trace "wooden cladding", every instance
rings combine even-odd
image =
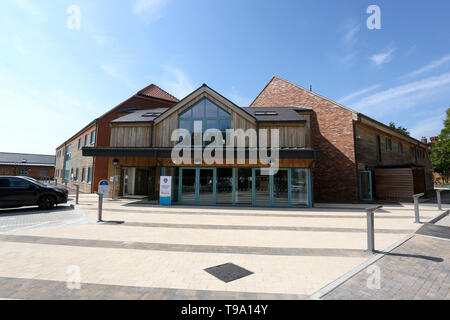
[[[375,184],[375,195],[377,200],[406,201],[411,202],[414,194],[425,192],[425,179],[424,170],[420,169],[418,170],[414,170],[410,168],[377,168],[375,171],[375,176],[374,180]]]
[[[148,124],[137,124],[127,125],[113,126],[111,130],[111,139],[110,146],[115,147],[150,147],[151,126],[148,122]]]

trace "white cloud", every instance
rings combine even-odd
[[[137,15],[142,19],[147,22],[152,22],[158,20],[163,17],[163,12],[169,0],[137,0],[134,5],[133,9],[133,13]]]
[[[346,23],[340,30],[342,38],[341,42],[342,44],[342,52],[339,58],[339,62],[344,65],[351,65],[354,61],[357,56],[357,52],[356,45],[358,40],[357,35],[361,28],[361,24],[357,24],[351,21]]]
[[[443,112],[439,115],[436,115],[431,117],[419,120],[421,121],[409,130],[411,135],[419,140],[423,136],[428,137],[438,135],[440,131],[443,127],[443,123],[445,119],[445,112]]]
[[[169,66],[165,66],[164,69],[165,72],[161,80],[162,87],[166,89],[169,93],[181,100],[182,99],[193,91],[195,88],[188,76],[180,69],[175,67]]]
[[[356,98],[368,93],[379,88],[381,86],[378,84],[369,87],[350,94],[343,97],[339,99],[338,100],[339,103],[344,104],[355,99]]]
[[[437,68],[446,63],[450,61],[450,55],[447,55],[437,60],[435,60],[428,64],[412,72],[407,74],[405,77],[407,77],[411,78]]]
[[[445,73],[438,76],[431,77],[405,84],[364,97],[349,106],[362,112],[367,112],[373,115],[382,115],[387,112],[393,112],[407,109],[422,103],[429,104],[432,99],[445,97],[446,95],[450,96],[450,73]]]
[[[392,55],[395,50],[396,49],[390,48],[392,49],[388,49],[387,51],[372,55],[369,59],[376,65],[379,66],[383,64],[387,63],[392,59]]]

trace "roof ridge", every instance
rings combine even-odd
[[[161,99],[175,102],[179,102],[179,99],[177,98],[173,95],[168,92],[157,85],[153,83],[150,84],[137,92],[137,94],[143,95],[147,96]],[[152,88],[156,88],[156,90],[159,90],[164,95],[160,96],[146,94],[146,91],[150,90]],[[166,95],[166,98],[162,97],[162,96]]]

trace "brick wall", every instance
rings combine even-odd
[[[355,159],[352,111],[336,104],[331,101],[316,94],[282,79],[274,77],[252,104],[251,107],[285,107],[298,106],[311,107],[313,111],[311,118],[311,138],[312,146],[320,149],[320,158],[313,169],[314,191],[315,201],[354,201],[358,199],[357,192],[357,177]]]
[[[40,178],[40,171],[42,170],[46,170],[47,172],[47,177],[52,178],[53,178],[55,170],[55,168],[53,167],[45,167],[25,166],[0,166],[0,175],[9,175],[14,176],[19,175],[19,170],[26,170],[29,172],[26,176],[38,179]]]

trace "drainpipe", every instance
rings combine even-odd
[[[361,120],[359,114],[356,114],[357,118],[356,120],[352,120],[353,130],[354,147],[355,161],[356,173],[357,193],[356,195],[358,200],[360,200],[360,182],[359,180],[358,153],[357,134],[356,129],[356,122],[360,122]]]

